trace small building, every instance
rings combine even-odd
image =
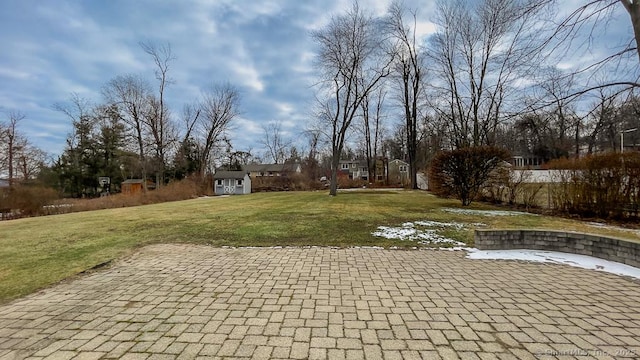
[[[389,183],[395,185],[400,185],[404,186],[409,185],[411,180],[409,170],[409,163],[398,159],[394,159],[388,163]]]
[[[144,180],[142,179],[128,179],[121,183],[121,193],[131,195],[139,194],[143,192],[143,188]],[[151,180],[147,180],[147,190],[154,190],[156,187],[155,183]]]
[[[234,195],[251,194],[251,179],[248,173],[244,171],[217,171],[214,175],[214,195]]]

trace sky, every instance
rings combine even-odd
[[[54,104],[68,101],[72,93],[96,103],[102,102],[101,87],[117,75],[140,74],[155,86],[153,60],[139,47],[139,42],[170,43],[175,59],[168,72],[172,82],[165,95],[174,114],[179,115],[184,104],[197,100],[203,90],[217,83],[228,82],[237,87],[241,95],[240,115],[231,134],[234,146],[239,150],[258,149],[263,124],[279,120],[287,134],[295,138],[312,118],[315,79],[313,67],[315,48],[309,33],[324,26],[331,17],[347,9],[352,2],[339,0],[269,0],[263,1],[241,0],[114,0],[104,1],[60,0],[1,0],[0,8],[0,111],[20,111],[26,115],[19,128],[35,145],[55,156],[61,153],[71,126],[70,120],[52,108]],[[423,39],[436,29],[431,21],[435,1],[425,0],[406,0],[406,5],[419,11],[418,32]],[[382,15],[391,0],[359,0],[361,6],[376,15]],[[571,7],[580,1],[564,1],[562,6]]]

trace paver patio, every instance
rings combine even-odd
[[[565,359],[574,358],[589,359],[640,358],[640,282],[614,275],[558,265],[464,259],[465,252],[364,249],[300,248],[226,249],[187,245],[152,245],[106,269],[83,275],[0,307],[0,358],[90,359],[109,358],[138,359],[238,358],[349,359],[456,359]]]

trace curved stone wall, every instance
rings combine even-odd
[[[640,243],[627,240],[584,233],[540,230],[475,230],[475,247],[481,250],[498,250],[525,249],[555,251],[591,256],[621,263],[640,268]]]

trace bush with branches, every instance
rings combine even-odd
[[[494,171],[501,164],[509,159],[509,155],[508,151],[502,148],[487,146],[480,146],[478,147],[467,147],[454,150],[441,152],[433,159],[430,169],[430,183],[432,191],[441,196],[454,196],[460,200],[463,206],[469,205],[480,193]]]
[[[550,195],[554,209],[559,211],[587,217],[593,217],[621,219],[638,216],[640,203],[640,153],[632,152],[623,154],[615,153],[597,154],[578,159],[561,159],[550,162],[548,166],[552,171],[554,183]]]

